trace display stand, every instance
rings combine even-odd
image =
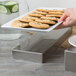
[[[54,48],[54,46],[58,46],[62,44],[62,42],[64,42],[66,38],[72,33],[68,31],[62,35],[59,39],[56,40],[56,39],[42,39],[33,45],[31,48],[29,46],[26,47],[25,49],[23,48],[23,49],[21,49],[21,46],[17,46],[16,48],[14,48],[12,53],[13,53],[13,56],[15,59],[21,59],[21,60],[32,61],[32,62],[43,63],[43,62],[46,62],[47,59],[47,60],[50,54],[53,50],[56,50],[57,48]],[[26,48],[29,47],[27,50]],[[25,44],[22,44],[25,45]],[[24,42],[24,43],[26,43]]]

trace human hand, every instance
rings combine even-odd
[[[63,21],[63,23],[54,29],[57,29],[69,27],[76,25],[76,8],[69,8],[67,9],[66,9],[64,13],[61,18],[60,18],[58,22]]]

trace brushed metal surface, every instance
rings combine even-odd
[[[67,50],[65,50],[65,70],[70,71],[76,72],[76,48],[74,47],[72,47]]]
[[[13,48],[12,54],[13,52],[13,57],[16,59],[20,59],[29,61],[41,63],[45,61],[42,60],[44,60],[46,55],[44,55],[44,53],[47,54],[44,52],[48,51],[49,54],[49,50],[48,50],[52,45],[53,47],[53,44],[57,41],[55,40],[48,39],[44,39],[42,40],[41,40],[34,45],[30,48],[30,46],[28,50],[23,49],[19,48],[21,47],[19,46],[14,49]],[[51,49],[50,51],[52,51]]]
[[[56,46],[55,44],[57,44],[59,46],[68,36],[70,34],[69,30],[66,33],[64,33],[64,35],[61,36],[58,40],[55,40],[55,39],[43,39],[33,45],[32,47],[29,47],[29,46],[25,47],[22,48],[19,46],[16,48],[13,51],[12,53],[13,53],[13,56],[15,59],[23,59],[23,60],[27,60],[27,61],[39,62],[39,63],[46,62],[48,58],[51,53],[51,51],[53,51],[53,50],[57,50],[53,47],[54,44]],[[23,42],[23,45],[25,45],[26,42]],[[48,49],[50,48],[51,50]],[[39,56],[37,57],[37,56]],[[68,35],[67,34],[68,34]],[[39,58],[38,58],[39,57]]]

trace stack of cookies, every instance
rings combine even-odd
[[[37,9],[37,10],[33,12],[28,14],[28,15],[18,19],[19,20],[16,20],[12,22],[12,26],[15,27],[28,28],[32,27],[35,28],[44,29],[48,28],[53,25],[55,25],[62,15],[63,15],[64,11],[65,10],[59,10],[55,9],[51,10],[45,9]]]

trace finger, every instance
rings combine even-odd
[[[76,23],[76,21],[75,21],[71,19],[72,20],[67,21],[63,23],[64,27],[70,27],[75,25]]]
[[[71,17],[67,17],[65,21],[63,23],[64,27],[65,26],[69,25],[67,24],[70,23],[71,19]]]
[[[58,22],[63,21],[68,17],[65,13],[64,13],[60,19],[59,18]]]
[[[66,26],[70,27],[76,25],[76,18],[75,18],[72,16],[71,16],[67,18],[66,21],[63,22],[63,24],[66,28]]]
[[[67,27],[67,26],[71,19],[69,16],[62,24],[55,28],[56,29]]]
[[[70,16],[69,18],[60,25],[54,29],[59,29],[69,27],[74,26],[76,23],[76,21],[72,19],[71,18]]]
[[[69,8],[67,9],[66,9],[64,13],[60,19],[59,18],[58,22],[66,20],[67,17],[69,17],[72,10],[73,9]]]

